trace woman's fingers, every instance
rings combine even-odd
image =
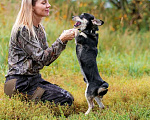
[[[62,34],[61,34],[59,38],[63,41],[71,40],[75,37],[75,33],[79,30],[74,29],[70,29],[68,30],[64,30]]]

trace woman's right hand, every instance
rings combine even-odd
[[[67,30],[64,30],[62,34],[60,35],[59,40],[60,38],[62,42],[65,43],[66,41],[71,40],[75,37],[75,33],[79,30],[75,29],[71,29]]]

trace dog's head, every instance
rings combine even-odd
[[[79,30],[83,31],[84,30],[89,30],[98,31],[99,30],[98,27],[99,26],[103,25],[105,23],[101,20],[97,19],[92,15],[87,13],[84,13],[79,16],[73,16],[73,20],[76,21],[75,25],[73,26]]]

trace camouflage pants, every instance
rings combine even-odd
[[[15,92],[15,91],[19,91],[19,93],[26,94],[31,97],[32,100],[36,99],[40,100],[44,102],[47,101],[54,102],[56,104],[64,105],[66,103],[70,106],[71,106],[74,100],[74,99],[71,94],[67,91],[54,84],[49,83],[49,82],[42,79],[40,74],[33,76],[18,75],[8,76],[6,79],[6,81],[4,87],[4,92],[11,97]],[[14,85],[14,89],[13,87]]]

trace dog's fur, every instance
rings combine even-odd
[[[84,13],[79,16],[77,16],[73,17],[73,20],[76,21],[75,28],[76,28],[81,32],[79,32],[75,34],[76,44],[76,52],[78,60],[80,65],[81,71],[84,77],[84,81],[87,83],[87,87],[85,92],[85,96],[87,100],[89,108],[85,114],[87,115],[94,106],[93,100],[95,99],[95,100],[98,104],[100,108],[104,108],[104,106],[102,102],[101,101],[103,96],[107,93],[108,89],[107,89],[109,85],[108,84],[108,83],[103,80],[102,79],[99,74],[97,66],[96,59],[98,51],[97,49],[98,39],[98,34],[95,32],[99,30],[98,27],[98,26],[103,25],[104,22],[102,20],[96,19],[95,19],[93,15],[86,13]]]

